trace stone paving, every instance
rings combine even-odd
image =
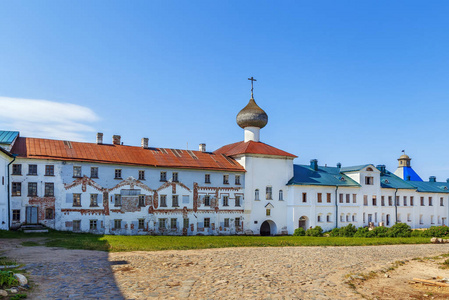
[[[75,250],[41,247],[23,247],[14,242],[6,247],[0,244],[0,250],[5,254],[25,264],[29,277],[36,285],[29,299],[235,299],[357,299],[361,298],[343,283],[346,274],[370,271],[388,267],[391,262],[417,257],[430,256],[449,252],[449,244],[433,245],[406,245],[355,247],[295,247],[273,248],[235,248],[173,251],[104,253],[99,251]]]

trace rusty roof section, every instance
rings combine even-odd
[[[256,154],[274,156],[280,156],[287,157],[296,158],[297,156],[284,151],[261,142],[250,141],[246,142],[243,141],[227,145],[226,145],[213,152],[219,154],[224,154],[229,157],[242,154]]]
[[[222,171],[228,171],[243,172],[246,170],[231,158],[218,154],[207,152],[175,149],[159,148],[145,148],[134,146],[87,143],[68,141],[19,137],[11,150],[11,153],[17,154],[19,158],[44,159],[71,161],[77,161],[145,166],[173,168],[196,169],[202,169]]]

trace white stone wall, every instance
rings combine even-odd
[[[8,205],[7,200],[8,202],[7,179],[7,167],[8,163],[12,160],[12,158],[0,151],[0,229],[4,230],[8,230]]]

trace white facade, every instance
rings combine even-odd
[[[0,229],[5,230],[9,229],[8,226],[8,192],[7,188],[8,188],[7,182],[8,178],[8,164],[12,161],[12,157],[4,152],[0,150]]]

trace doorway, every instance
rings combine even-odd
[[[307,217],[304,216],[300,217],[300,218],[298,222],[298,227],[302,227],[305,231],[306,230],[308,229],[307,225],[308,227],[307,221]]]
[[[29,224],[38,224],[38,207],[28,206],[26,208],[26,223]]]
[[[264,221],[261,226],[260,231],[260,235],[263,236],[269,236],[271,233],[271,228],[269,223],[267,222],[269,221]]]

